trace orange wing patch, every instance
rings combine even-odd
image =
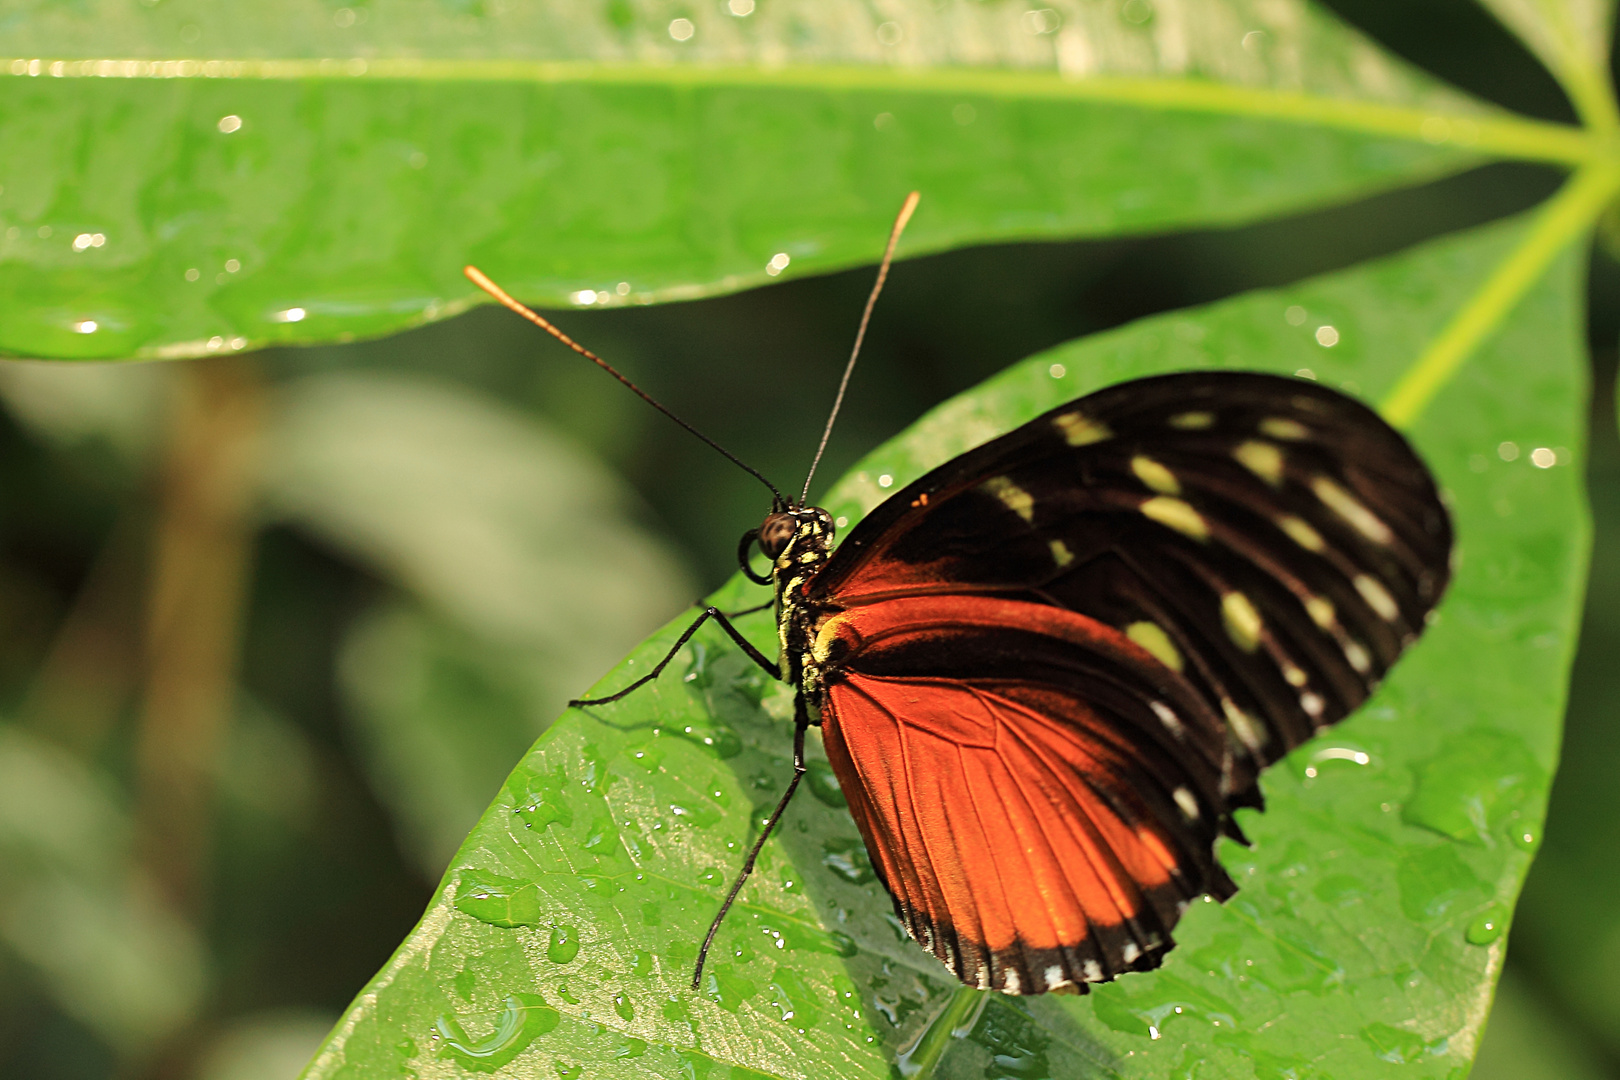
[[[1166,774],[1147,741],[1126,738],[1130,725],[1051,685],[985,674],[974,678],[975,636],[996,628],[985,617],[1057,641],[1078,634],[1164,676],[1164,669],[1120,633],[1058,608],[976,599],[972,625],[962,622],[959,597],[887,601],[840,615],[841,667],[830,679],[823,709],[824,743],[869,851],[912,935],[970,985],[1028,994],[1104,981],[1124,971],[1156,967],[1182,908],[1198,893],[1231,887],[1207,855],[1219,817],[1207,788]],[[861,669],[921,636],[962,666],[955,677],[878,675]]]

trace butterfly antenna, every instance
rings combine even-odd
[[[593,362],[649,404],[764,484],[773,494],[778,506],[787,503],[780,491],[762,474],[654,399],[594,353],[580,345],[543,317],[511,296],[476,267],[469,265],[464,268],[465,275],[477,286],[504,306],[546,331],[569,348]]]
[[[894,222],[875,282],[864,309],[850,358],[847,363],[829,416],[803,488],[799,505],[803,505],[808,496],[811,482],[827,445],[854,369],[875,304],[883,288],[897,243],[920,199],[919,193],[913,190],[906,198]]]

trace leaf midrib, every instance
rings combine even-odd
[[[888,91],[921,94],[967,94],[1021,100],[1080,101],[1290,122],[1439,145],[1501,158],[1579,166],[1605,154],[1606,141],[1581,128],[1520,116],[1460,99],[1427,108],[1261,87],[1239,86],[1193,79],[1114,76],[1067,78],[1053,72],[944,66],[921,69],[848,65],[796,65],[773,66],[709,63],[620,63],[612,62],[380,58],[271,59],[66,57],[55,59],[0,59],[0,78],[226,79],[258,81],[382,81],[557,84],[684,87],[775,87],[791,89]],[[38,74],[14,73],[17,62]]]

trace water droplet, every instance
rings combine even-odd
[[[695,24],[689,19],[682,17],[671,21],[668,28],[668,32],[671,38],[678,42],[684,42],[690,40],[695,35]]]
[[[1501,937],[1506,927],[1508,916],[1507,908],[1500,904],[1494,904],[1470,921],[1465,931],[1465,939],[1471,944],[1478,946],[1490,945]]]
[[[240,130],[243,125],[243,120],[238,116],[233,114],[222,117],[217,123],[218,130],[222,133],[230,134]]]
[[[615,1012],[619,1018],[627,1023],[632,1021],[634,1017],[634,1007],[627,995],[622,990],[615,993],[612,1000]]]
[[[842,791],[837,777],[829,763],[821,760],[813,760],[807,763],[807,770],[805,781],[811,792],[817,800],[830,807],[841,809],[847,806],[847,800]]]
[[[571,926],[559,926],[552,930],[547,951],[548,960],[558,964],[567,964],[574,959],[580,948],[577,930]]]
[[[821,862],[836,875],[851,884],[862,884],[874,880],[876,875],[863,842],[857,838],[835,838],[827,839],[823,844],[824,857]]]
[[[894,1070],[900,1078],[909,1078],[931,1073],[953,1040],[966,1038],[976,1027],[990,998],[990,993],[961,986],[947,997],[933,1018],[910,1044],[902,1048],[897,1055]]]
[[[1322,325],[1316,329],[1314,336],[1319,345],[1328,348],[1336,346],[1340,340],[1340,332],[1331,325]]]
[[[540,892],[535,883],[506,878],[469,868],[460,872],[455,889],[454,906],[460,911],[489,924],[506,928],[537,925],[540,917]]]
[[[560,1021],[560,1013],[545,1004],[544,999],[537,994],[515,993],[505,999],[502,1012],[494,1019],[493,1031],[488,1038],[475,1042],[468,1037],[458,1017],[439,1016],[435,1026],[441,1045],[439,1056],[452,1058],[465,1068],[480,1072],[493,1072],[505,1066],[526,1048],[537,1037],[554,1029]]]
[[[652,971],[653,954],[643,950],[636,950],[633,955],[631,967],[631,973],[639,978],[644,979],[650,975]]]
[[[1531,451],[1530,458],[1532,464],[1541,469],[1548,469],[1557,463],[1557,455],[1551,448],[1539,447]]]
[[[1049,366],[1048,373],[1051,378],[1058,380],[1065,378],[1067,374],[1066,366],[1060,363],[1055,363]]]
[[[742,1003],[758,992],[756,986],[736,972],[731,964],[712,964],[704,977],[704,993],[724,1010],[735,1013]]]
[[[1416,770],[1419,778],[1415,791],[1402,807],[1402,819],[1454,839],[1487,846],[1494,845],[1500,827],[1512,819],[1527,791],[1539,785],[1544,773],[1523,741],[1503,732],[1479,731],[1455,743],[1447,751]]]
[[[626,1037],[621,1039],[613,1056],[617,1058],[639,1058],[647,1051],[647,1042],[636,1038]]]

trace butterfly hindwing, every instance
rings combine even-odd
[[[967,982],[1029,993],[1155,964],[1183,903],[1199,893],[1231,890],[1211,850],[1235,806],[1258,804],[1258,770],[1356,708],[1420,631],[1449,580],[1450,524],[1430,475],[1404,440],[1364,405],[1308,381],[1245,373],[1187,373],[1124,383],[1057,409],[938,468],[890,498],[854,529],[807,587],[804,601],[824,613],[813,651],[827,683],[821,706],[829,751],[870,848],[911,930]]]

